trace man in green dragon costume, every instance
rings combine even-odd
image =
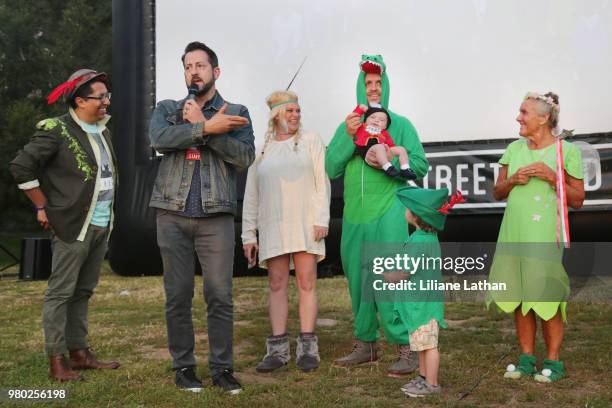
[[[341,252],[343,268],[348,281],[354,316],[354,335],[356,340],[352,350],[348,355],[335,361],[335,365],[344,367],[377,361],[376,341],[379,336],[379,325],[383,328],[386,341],[399,347],[399,359],[388,369],[388,376],[401,377],[413,372],[418,364],[416,353],[410,353],[407,326],[402,320],[398,311],[406,309],[409,314],[410,302],[375,301],[375,296],[364,292],[374,288],[362,285],[361,266],[361,254],[365,243],[401,243],[405,238],[408,227],[404,218],[404,209],[400,201],[395,198],[396,189],[406,184],[405,180],[389,178],[381,169],[374,155],[367,154],[365,160],[355,153],[354,135],[361,123],[359,113],[351,113],[337,129],[328,147],[325,160],[326,171],[331,179],[344,176],[344,204]],[[358,104],[378,104],[387,109],[391,117],[391,125],[388,130],[393,136],[395,144],[404,147],[408,153],[410,167],[419,180],[427,173],[429,165],[415,129],[408,119],[388,110],[390,89],[384,62],[381,55],[363,55],[360,64],[360,72],[357,80],[356,91]]]

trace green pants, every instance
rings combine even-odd
[[[45,351],[48,356],[60,355],[70,350],[87,348],[88,344],[86,339],[88,332],[88,303],[98,282],[101,264],[107,251],[107,240],[109,229],[89,225],[84,241],[77,241],[70,243],[65,242],[54,236],[52,243],[52,269],[44,299],[43,312],[43,322],[45,341]]]
[[[341,250],[342,263],[345,275],[347,276],[354,317],[354,338],[364,341],[376,341],[379,335],[378,328],[382,325],[387,343],[404,345],[408,343],[408,326],[402,322],[398,309],[409,307],[407,303],[388,301],[373,301],[374,295],[363,293],[367,290],[374,290],[370,285],[364,285],[361,264],[361,256],[363,252],[363,245],[369,243],[403,243],[408,236],[408,228],[405,219],[405,209],[399,200],[395,201],[386,213],[379,219],[373,222],[361,224],[352,224],[344,220],[342,229]],[[378,318],[377,313],[380,317],[380,323]]]

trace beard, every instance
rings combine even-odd
[[[216,80],[215,79],[214,77],[213,77],[210,82],[206,83],[200,88],[196,94],[197,97],[201,97],[207,94],[214,85]]]

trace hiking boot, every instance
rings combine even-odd
[[[275,336],[271,336],[266,339],[266,348],[267,352],[263,359],[256,367],[256,371],[262,373],[269,373],[287,364],[290,359],[290,350],[288,333],[286,334]]]
[[[318,348],[318,340],[315,334],[307,334],[301,333],[297,339],[296,360],[296,364],[299,369],[304,372],[308,372],[319,367],[320,359]]]
[[[564,363],[561,361],[559,361],[544,359],[543,364],[543,368],[541,372],[534,375],[534,379],[539,382],[547,383],[556,381],[564,377],[566,373],[565,372]]]
[[[389,367],[387,375],[389,377],[397,378],[401,378],[405,377],[416,370],[418,368],[419,364],[418,352],[410,352],[410,345],[399,345],[399,355],[398,360]]]
[[[360,340],[356,340],[350,353],[343,357],[335,360],[333,365],[336,367],[348,367],[360,364],[369,363],[377,361],[377,355],[376,342],[365,342]]]
[[[440,394],[442,386],[438,385],[435,386],[430,384],[425,381],[415,381],[406,385],[406,389],[402,391],[409,397],[423,397],[431,395]]]
[[[504,378],[514,379],[518,379],[524,376],[531,376],[537,372],[535,365],[536,359],[534,355],[524,354],[523,352],[519,357],[518,367],[513,364],[509,364],[504,375]]]
[[[175,383],[178,388],[182,390],[194,392],[198,393],[202,391],[203,387],[201,380],[197,378],[193,367],[184,367],[186,368],[177,369],[175,376]]]
[[[238,394],[242,391],[242,387],[240,383],[236,379],[233,375],[233,371],[229,369],[226,369],[213,377],[213,385],[218,387],[228,392],[233,395]]]

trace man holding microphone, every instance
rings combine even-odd
[[[182,100],[164,100],[158,104],[151,118],[149,135],[152,147],[163,154],[150,202],[151,207],[157,208],[157,239],[164,267],[164,287],[166,295],[166,314],[169,348],[176,374],[176,385],[182,389],[199,392],[203,386],[195,371],[194,335],[191,311],[194,286],[195,265],[194,250],[197,255],[203,271],[204,295],[207,306],[209,350],[209,365],[214,385],[234,394],[241,392],[241,386],[233,375],[233,317],[232,284],[234,249],[234,217],[237,211],[236,190],[236,172],[249,166],[254,160],[254,136],[247,107],[225,102],[216,89],[215,82],[219,77],[220,70],[216,53],[200,41],[188,44],[182,57],[186,85],[190,88],[190,96]]]

